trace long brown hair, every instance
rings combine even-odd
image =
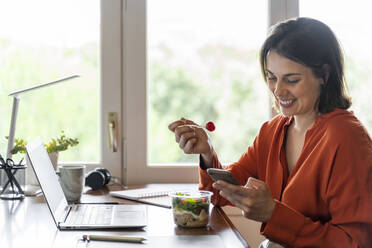
[[[338,41],[331,29],[325,24],[317,20],[309,18],[295,18],[277,24],[272,27],[268,36],[261,48],[260,53],[260,61],[261,71],[266,81],[266,72],[267,56],[270,50],[275,50],[278,54],[310,68],[315,76],[323,78],[325,83],[322,85],[319,98],[315,106],[320,113],[328,113],[332,111],[336,108],[347,109],[351,106],[351,98],[347,95],[345,87],[344,70],[344,61],[343,54]],[[328,73],[328,81],[326,75]]]

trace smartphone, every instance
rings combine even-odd
[[[210,168],[206,170],[208,171],[207,172],[211,177],[214,181],[221,180],[222,180],[231,184],[237,185],[241,185],[234,177],[231,173],[230,171],[224,169]]]

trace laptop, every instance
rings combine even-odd
[[[46,150],[40,138],[26,144],[26,150],[37,179],[44,194],[46,201],[55,223],[58,229],[63,230],[69,230],[74,229],[79,230],[117,228],[141,228],[147,226],[147,209],[145,205],[98,204],[94,203],[76,204],[69,205],[63,191]]]

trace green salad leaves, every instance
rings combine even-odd
[[[209,200],[203,198],[199,199],[175,197],[172,202],[174,209],[180,211],[186,211],[191,212],[196,215],[199,215],[202,209],[204,209],[208,214],[209,208]],[[183,196],[186,194],[178,193],[176,194],[178,195]]]

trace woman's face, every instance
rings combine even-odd
[[[323,82],[322,78],[315,77],[310,68],[296,62],[280,55],[273,50],[268,53],[267,58],[266,79],[270,89],[274,95],[277,102],[280,108],[281,113],[286,116],[297,116],[297,117],[317,114],[314,107],[320,94],[320,87]]]

